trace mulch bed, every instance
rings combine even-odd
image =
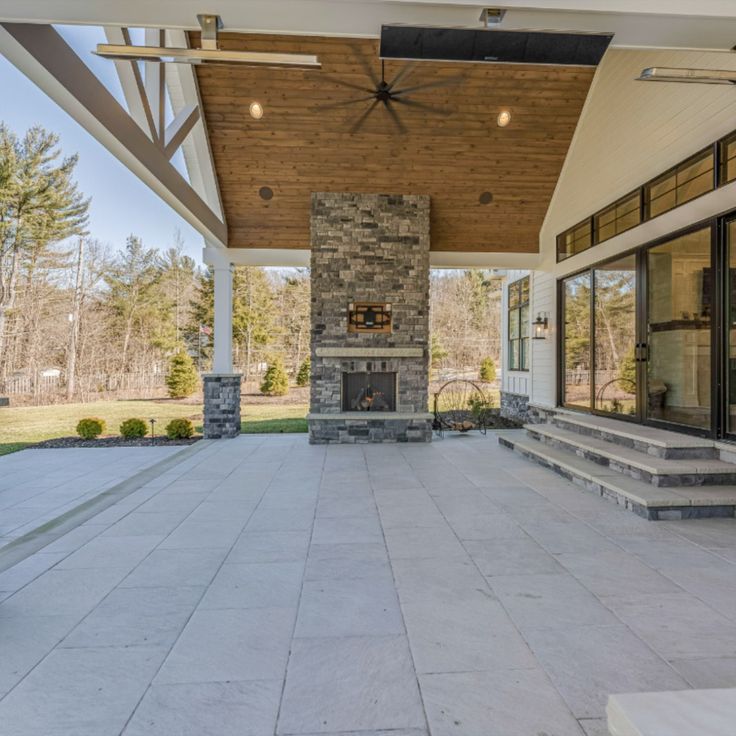
[[[148,437],[133,439],[125,439],[121,437],[103,437],[93,440],[87,440],[74,436],[51,439],[30,445],[26,449],[73,448],[104,447],[152,447],[190,445],[200,440],[202,436],[196,436],[189,439],[170,440],[164,436],[152,439]]]

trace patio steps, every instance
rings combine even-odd
[[[526,425],[526,436],[516,432],[499,435],[499,443],[511,449],[599,495],[611,500],[650,520],[716,517],[732,517],[736,508],[736,464],[721,458],[733,456],[733,448],[712,441],[633,425],[608,419],[599,422],[597,417],[571,417],[565,413],[554,414],[549,423]]]

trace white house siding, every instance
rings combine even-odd
[[[642,83],[635,80],[642,68],[652,66],[711,68],[736,68],[726,55],[712,52],[656,49],[644,50],[613,49],[608,51],[596,75],[540,234],[540,269],[531,273],[531,320],[546,312],[550,321],[546,340],[533,340],[529,373],[505,371],[508,362],[506,331],[507,285],[529,271],[509,271],[503,297],[502,392],[527,395],[531,405],[552,408],[557,404],[557,348],[559,324],[557,312],[557,280],[727,210],[736,208],[736,183],[718,189],[573,257],[556,264],[556,235],[736,129],[736,98],[726,86]]]

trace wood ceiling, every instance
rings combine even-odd
[[[537,252],[539,232],[595,70],[588,68],[423,62],[415,65],[398,86],[407,87],[454,78],[457,84],[418,91],[407,98],[442,110],[441,115],[406,105],[395,106],[408,132],[402,135],[380,103],[356,134],[350,130],[371,101],[322,110],[316,108],[361,97],[361,92],[341,85],[337,80],[371,89],[370,70],[380,78],[378,40],[264,35],[224,34],[220,38],[223,48],[310,53],[319,55],[323,69],[310,71],[210,65],[197,67],[201,98],[228,226],[230,248],[309,248],[310,193],[328,191],[429,194],[431,198],[431,250],[481,252]],[[513,111],[510,126],[500,129],[495,122],[501,109]],[[263,119],[252,120],[248,107],[255,99],[264,106]],[[389,81],[405,66],[405,62],[386,62],[386,77]],[[478,201],[482,192],[492,192],[492,203],[484,205]],[[265,201],[258,193],[263,186],[272,189],[273,197]],[[198,34],[192,34],[192,46],[199,46]]]

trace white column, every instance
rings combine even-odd
[[[232,356],[232,324],[233,310],[232,265],[228,263],[214,265],[214,345],[213,374],[229,374],[233,373]]]

